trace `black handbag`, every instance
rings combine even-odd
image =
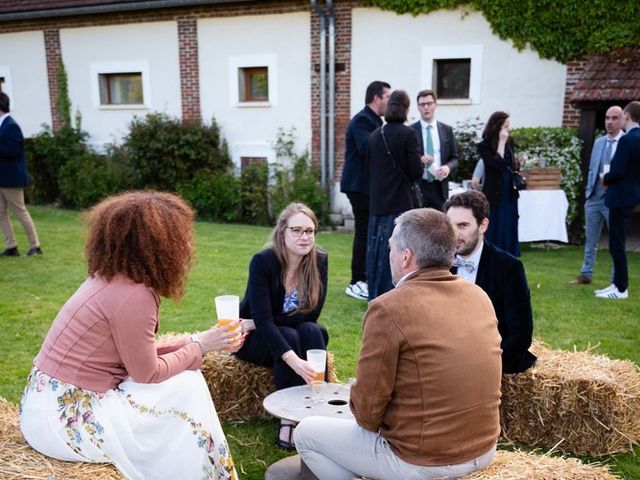
[[[424,206],[424,202],[423,195],[418,182],[411,182],[406,174],[397,166],[388,146],[384,132],[384,126],[380,128],[382,137],[388,156],[392,159],[393,168],[398,170],[409,185],[410,189],[411,198],[412,204],[412,208],[421,208]]]
[[[527,186],[526,178],[516,171],[511,171],[512,175],[512,179],[513,187],[517,190],[525,190]]]

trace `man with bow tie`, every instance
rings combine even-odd
[[[468,191],[449,198],[444,206],[444,210],[456,229],[457,234],[456,257],[452,271],[461,277],[481,287],[490,298],[496,313],[501,340],[503,373],[520,373],[532,366],[537,358],[528,351],[532,340],[533,326],[530,294],[523,264],[515,257],[484,240],[484,236],[489,224],[489,204],[483,193],[478,191]]]

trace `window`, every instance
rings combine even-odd
[[[265,101],[269,101],[269,88],[268,67],[249,67],[239,68],[238,72],[239,76],[239,101],[242,102]]]
[[[434,60],[433,73],[433,83],[438,98],[445,99],[469,99],[471,66],[471,59],[467,58],[461,58],[459,59],[442,59]]]
[[[142,72],[129,72],[127,73],[105,73],[99,74],[99,79],[100,105],[139,105],[144,104],[142,81]]]
[[[252,165],[268,164],[268,160],[267,157],[256,157],[242,156],[240,157],[241,163],[241,169],[243,170],[248,167]]]

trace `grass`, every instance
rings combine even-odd
[[[83,228],[79,213],[44,207],[29,207],[39,232],[45,254],[41,257],[0,259],[0,395],[13,402],[18,402],[33,358],[59,309],[85,278],[86,270],[83,254]],[[532,295],[536,336],[555,348],[571,349],[599,345],[598,351],[619,359],[628,359],[640,365],[640,320],[640,253],[629,253],[630,299],[623,301],[608,301],[594,298],[591,287],[568,286],[566,282],[577,274],[582,260],[582,248],[564,247],[550,251],[524,246],[522,258],[525,264]],[[212,324],[213,298],[222,293],[244,294],[248,263],[252,255],[262,247],[269,233],[269,228],[199,222],[196,227],[197,260],[189,278],[187,293],[181,304],[163,301],[160,315],[161,333],[204,330]],[[353,376],[360,344],[361,322],[367,304],[347,297],[343,292],[350,276],[351,235],[336,233],[321,233],[317,240],[330,254],[329,291],[320,321],[327,327],[331,335],[330,349],[335,353],[338,373],[342,380]],[[262,479],[267,466],[287,454],[274,446],[275,422],[271,420],[227,423],[223,425],[241,478]],[[640,459],[631,453],[604,459],[624,479],[640,479]],[[594,288],[607,285],[611,261],[607,252],[599,252]],[[14,223],[20,246],[25,249],[26,241],[21,227]]]

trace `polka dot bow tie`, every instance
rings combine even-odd
[[[456,257],[454,261],[454,266],[458,268],[463,268],[469,273],[475,272],[476,266],[474,262],[470,260],[466,260],[462,258]]]

